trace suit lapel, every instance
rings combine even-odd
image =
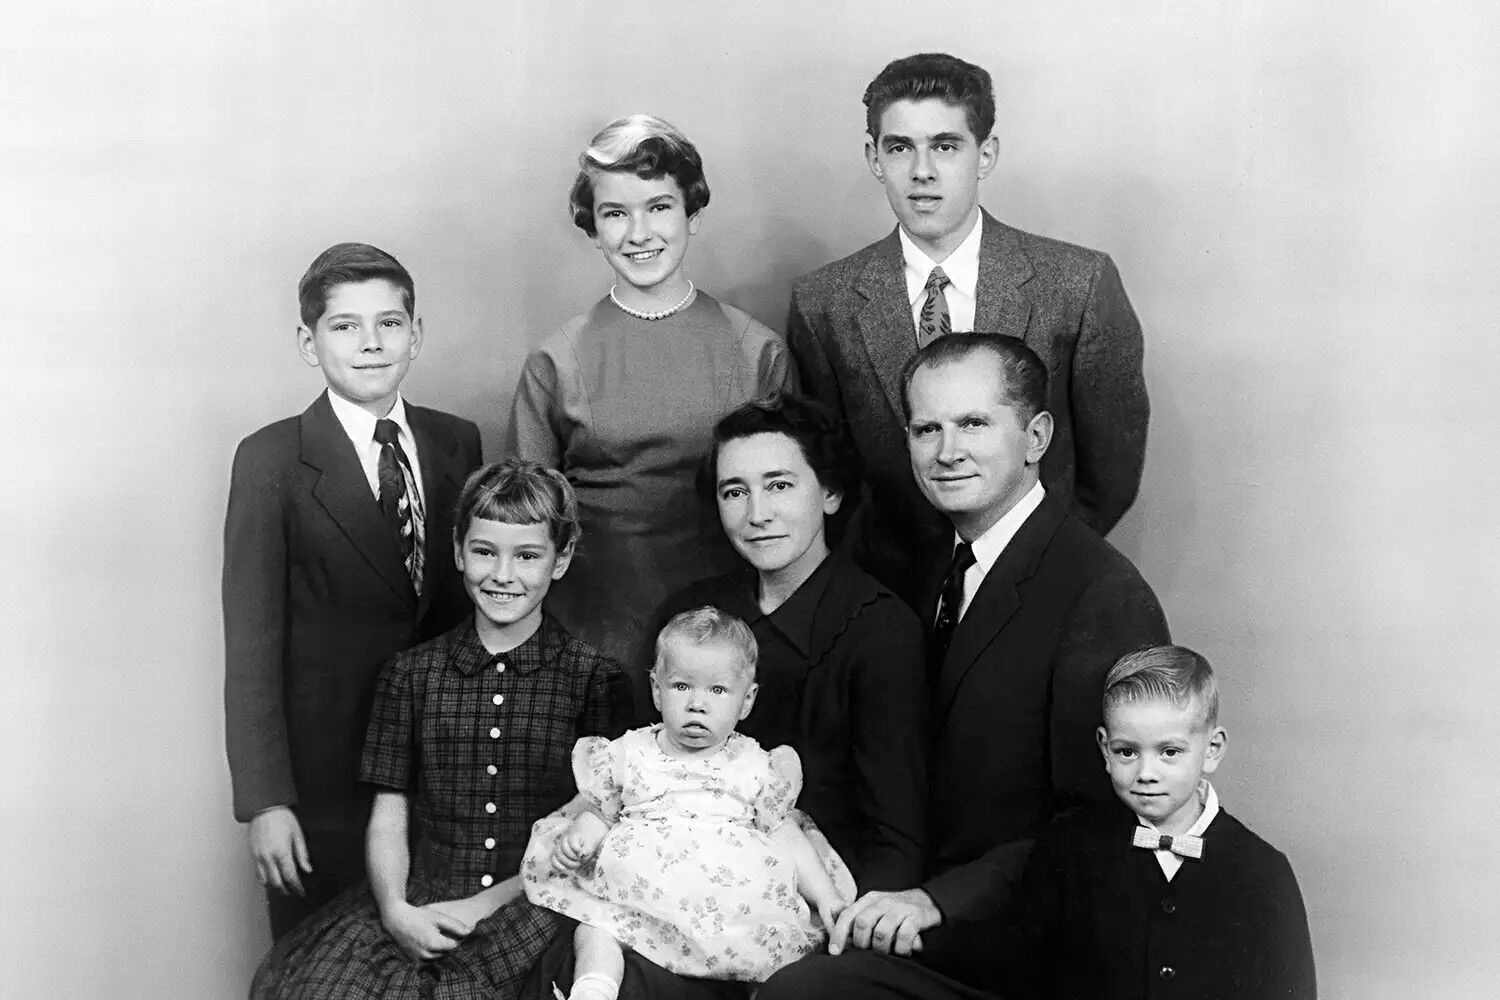
[[[916,338],[903,270],[903,258],[898,234],[894,229],[890,235],[879,243],[854,285],[855,291],[867,301],[854,318],[870,359],[890,405],[899,418],[902,412],[901,376],[905,365],[916,351]]]
[[[453,560],[450,514],[462,484],[461,476],[463,469],[457,439],[424,408],[414,406],[408,402],[406,406],[407,418],[417,443],[419,463],[421,467],[426,514],[424,541],[427,571],[420,606],[423,614],[430,603],[434,588],[430,584],[435,575],[431,568]]]
[[[407,603],[415,605],[415,594],[394,533],[384,519],[370,490],[357,454],[324,395],[320,395],[300,418],[301,460],[320,474],[312,489],[314,497],[378,575]]]
[[[955,630],[938,679],[935,702],[939,724],[946,719],[965,676],[975,667],[984,652],[998,640],[1021,605],[1021,590],[1033,576],[1053,537],[1066,515],[1066,510],[1048,495],[1023,524],[989,570]],[[1005,668],[1003,658],[998,668]]]
[[[979,273],[976,288],[976,307],[974,331],[984,333],[998,333],[1024,339],[1033,305],[1020,289],[1035,274],[1021,246],[1017,231],[997,221],[986,212],[982,212],[982,220]]]

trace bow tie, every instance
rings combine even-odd
[[[1203,850],[1203,840],[1200,836],[1188,835],[1175,836],[1160,834],[1146,827],[1137,825],[1134,829],[1132,847],[1168,851],[1184,858],[1201,859]]]

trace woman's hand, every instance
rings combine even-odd
[[[555,841],[551,859],[555,871],[566,874],[574,873],[596,855],[608,830],[608,826],[602,818],[591,812],[584,812],[574,818],[567,828]]]
[[[403,952],[416,961],[431,961],[455,949],[460,941],[472,931],[474,925],[433,906],[418,907],[401,901],[382,912],[382,924]]]

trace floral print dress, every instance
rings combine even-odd
[[[821,947],[827,936],[797,889],[794,861],[770,836],[784,822],[797,822],[808,834],[821,861],[841,893],[852,900],[855,886],[848,869],[808,819],[792,808],[801,787],[801,768],[795,751],[785,746],[766,752],[753,739],[734,733],[719,751],[700,759],[676,759],[658,748],[659,724],[629,732],[613,742],[597,736],[578,740],[572,761],[579,790],[611,825],[593,862],[573,874],[554,873],[550,858],[555,841],[569,821],[557,812],[536,822],[521,868],[527,895],[534,903],[609,932],[619,943],[672,972],[687,976],[760,982],[776,970]]]

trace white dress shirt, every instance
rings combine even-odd
[[[961,621],[984,578],[1021,526],[1040,504],[1045,495],[1045,490],[1039,480],[1014,506],[993,525],[970,544],[976,561],[966,571],[964,581],[964,597],[959,616]],[[962,539],[955,535],[955,547]]]
[[[1218,813],[1220,808],[1217,795],[1210,782],[1205,779],[1200,782],[1199,797],[1203,804],[1203,811],[1198,819],[1184,834],[1201,837]],[[1172,880],[1184,861],[1182,857],[1169,850],[1156,849],[1154,853],[1164,875],[1168,881]],[[1138,817],[1138,823],[1159,836],[1161,832],[1148,820]]]
[[[354,447],[373,495],[379,500],[379,457],[381,446],[374,438],[377,418],[364,409],[329,390],[327,394],[334,413]],[[395,422],[399,428],[398,441],[411,466],[417,489],[423,502],[420,509],[425,509],[425,490],[422,484],[421,467],[415,439],[408,422],[403,399],[398,393],[396,401],[387,417]]]
[[[905,277],[915,332],[919,324],[921,310],[926,298],[925,288],[932,269],[940,265],[950,281],[944,292],[948,305],[952,332],[972,332],[974,327],[982,224],[982,216],[978,216],[968,235],[942,263],[935,262],[898,226],[898,231],[903,253]]]

